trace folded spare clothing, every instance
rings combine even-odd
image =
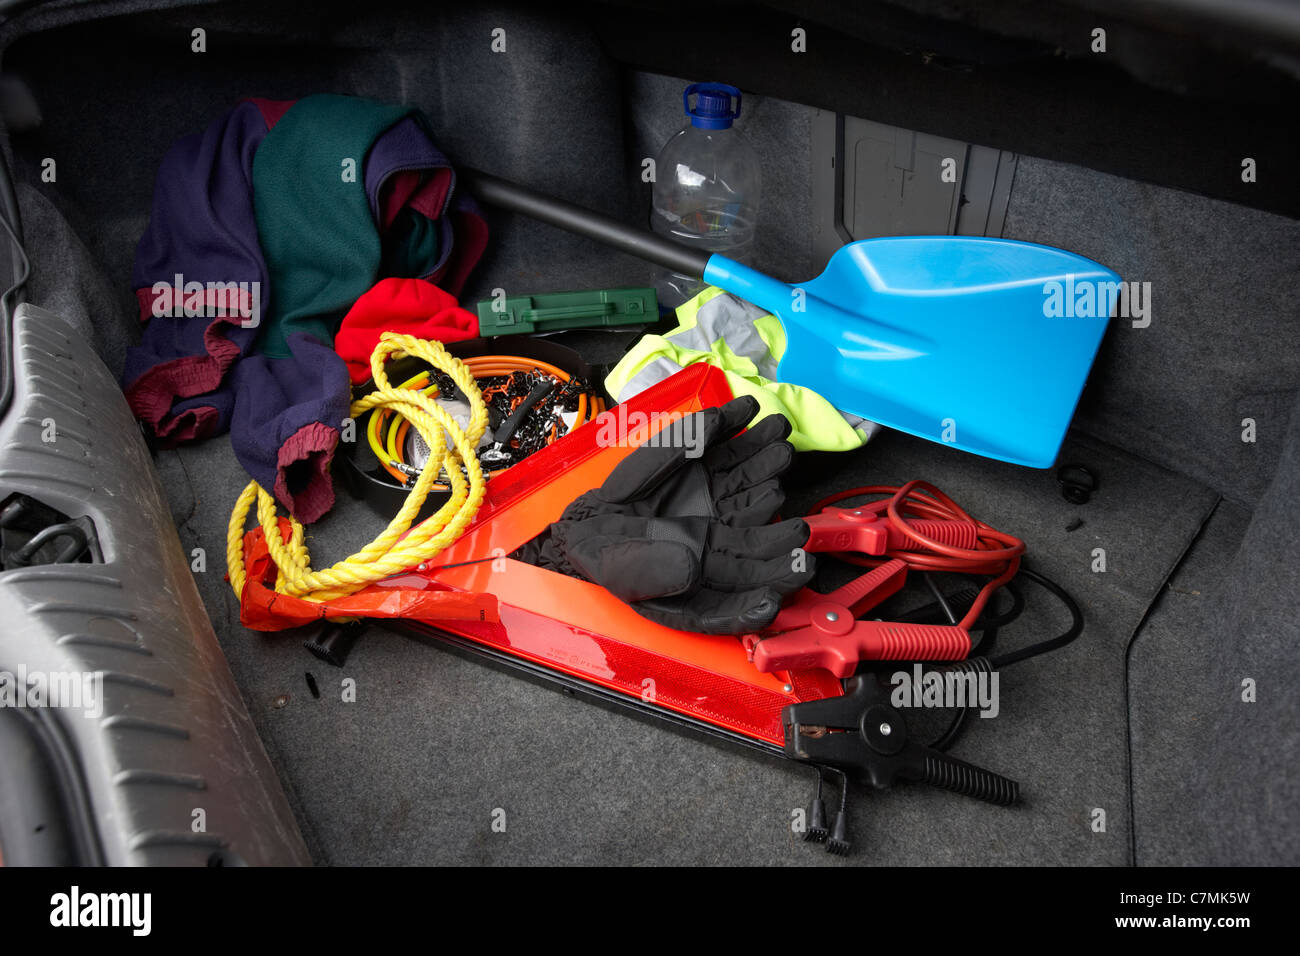
[[[127,400],[135,415],[168,444],[204,438],[228,429],[234,395],[222,386],[232,365],[252,349],[264,304],[267,270],[258,239],[252,199],[253,157],[268,128],[258,105],[245,101],[211,124],[204,132],[182,138],[166,153],[157,175],[151,220],[137,247],[132,280],[145,326],[140,344],[127,350],[123,379]]]
[[[253,478],[301,521],[315,520],[334,504],[329,465],[350,405],[350,387],[346,368],[331,347],[305,332],[295,332],[286,340],[288,355],[277,357],[253,353],[238,364],[233,373],[235,397],[231,443]]]
[[[179,141],[165,157],[155,190],[154,214],[138,249],[134,280],[146,327],[141,345],[129,350],[123,382],[132,409],[168,444],[207,437],[231,428],[234,452],[248,472],[302,522],[314,521],[334,503],[328,469],[350,398],[347,368],[330,345],[339,319],[383,275],[437,279],[456,292],[486,246],[487,226],[471,200],[455,195],[455,177],[445,157],[433,144],[425,121],[412,109],[348,96],[320,95],[293,102],[246,100],[202,134]]]

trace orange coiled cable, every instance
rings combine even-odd
[[[471,372],[476,380],[497,376],[509,375],[515,372],[543,372],[566,384],[572,380],[572,376],[562,368],[541,360],[505,355],[484,355],[464,358],[463,363]],[[579,395],[575,419],[570,432],[590,421],[605,410],[604,401],[597,397],[584,392]],[[398,414],[399,421],[390,427],[397,429],[392,439],[394,447],[401,448],[411,425]],[[386,472],[400,482],[405,483],[408,476],[381,457],[379,462]],[[488,473],[489,478],[506,470],[498,469]],[[445,485],[434,485],[433,491],[446,490]],[[551,441],[557,437],[557,429],[552,427]],[[490,388],[483,392],[485,399],[493,392]],[[387,426],[381,422],[381,430]]]

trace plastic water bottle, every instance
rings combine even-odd
[[[740,114],[741,91],[721,83],[696,83],[685,88],[682,105],[691,122],[666,142],[656,162],[652,217],[653,230],[684,245],[719,253],[745,263],[752,250],[761,184],[761,167],[755,151],[733,125]],[[700,279],[665,271],[656,276],[655,285],[660,306],[676,307],[694,296],[706,286]]]

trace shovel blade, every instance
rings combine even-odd
[[[778,368],[778,380],[812,388],[841,410],[967,452],[1032,467],[1050,468],[1058,452],[1120,292],[1120,276],[1089,259],[1052,247],[995,238],[924,236],[861,240],[840,248],[817,279],[791,287],[715,254],[705,272],[705,279],[779,316],[786,331],[787,347]]]

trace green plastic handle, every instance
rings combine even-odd
[[[610,303],[603,303],[589,306],[577,307],[560,307],[522,310],[520,314],[521,320],[527,322],[535,322],[566,318],[579,319],[588,319],[599,318],[614,314],[616,308]]]

